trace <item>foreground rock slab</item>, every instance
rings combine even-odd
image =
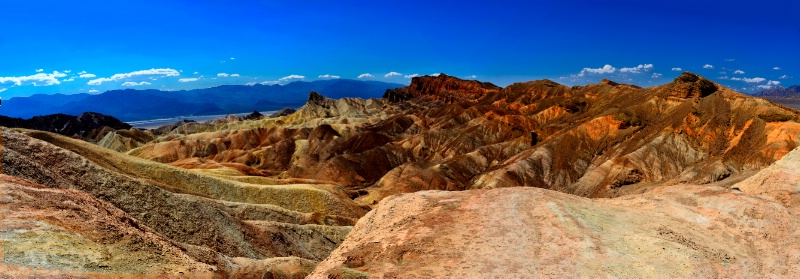
[[[510,188],[456,192],[428,191],[393,196],[385,199],[372,211],[359,221],[341,246],[316,268],[309,278],[322,278],[364,276],[383,278],[591,278],[611,277],[632,278],[746,278],[765,277],[798,278],[800,274],[800,223],[797,214],[779,202],[720,187],[679,185],[660,189],[644,194],[611,199],[589,199],[538,188]]]

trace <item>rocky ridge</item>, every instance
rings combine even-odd
[[[362,204],[372,204],[389,195],[422,190],[458,190],[520,186],[535,186],[588,197],[608,197],[644,191],[653,183],[711,183],[764,168],[797,146],[800,129],[798,112],[763,100],[738,93],[694,74],[685,73],[671,83],[647,89],[608,81],[585,86],[567,87],[548,80],[519,83],[500,89],[474,81],[464,81],[445,75],[415,78],[410,87],[397,89],[381,101],[353,99],[330,100],[313,91],[306,105],[291,115],[272,119],[240,122],[218,126],[217,131],[162,138],[130,152],[135,156],[172,164],[185,159],[196,158],[217,163],[236,163],[248,172],[288,177],[331,181],[357,193]],[[396,92],[411,92],[407,101],[392,102]]]
[[[111,116],[90,112],[86,112],[76,116],[61,114],[57,114],[41,116],[36,116],[29,119],[11,118],[0,115],[0,126],[11,128],[22,128],[39,130],[52,132],[71,137],[80,138],[87,141],[96,142],[102,139],[107,133],[121,129],[130,129],[133,127]]]

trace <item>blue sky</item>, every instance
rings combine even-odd
[[[99,92],[118,88],[190,89],[225,84],[280,83],[327,78],[346,78],[408,83],[412,75],[428,75],[442,72],[459,77],[489,81],[504,86],[513,82],[547,78],[568,85],[594,83],[604,78],[645,86],[667,83],[683,71],[693,71],[739,91],[750,92],[773,86],[800,84],[800,19],[800,5],[795,1],[484,1],[177,1],[100,1],[2,0],[0,4],[0,98],[37,94]]]

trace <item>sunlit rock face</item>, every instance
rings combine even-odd
[[[510,188],[462,191],[425,191],[387,197],[357,223],[346,239],[326,260],[319,264],[309,278],[359,278],[356,276],[411,278],[421,277],[444,278],[475,277],[498,278],[598,278],[602,277],[667,278],[795,277],[799,275],[800,250],[797,213],[777,202],[715,186],[675,185],[656,189],[646,194],[595,200],[538,188]]]
[[[517,83],[502,89],[491,84],[464,80],[445,75],[414,78],[410,86],[387,91],[383,100],[329,99],[313,91],[306,105],[293,114],[281,117],[221,125],[211,132],[165,137],[133,150],[130,154],[152,160],[187,167],[181,160],[196,158],[219,165],[228,164],[243,173],[325,181],[345,186],[361,204],[370,205],[389,195],[422,190],[459,190],[519,186],[540,187],[588,197],[608,197],[644,191],[653,183],[710,183],[762,169],[789,152],[800,142],[797,112],[762,99],[741,94],[692,73],[684,73],[669,84],[645,88],[608,81],[584,86],[569,87],[547,80]],[[213,164],[201,164],[205,169]]]

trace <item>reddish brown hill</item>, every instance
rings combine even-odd
[[[282,128],[258,129],[194,134],[170,141],[154,143],[137,150],[132,154],[169,163],[182,159],[198,157],[222,163],[237,163],[249,173],[329,181],[348,187],[361,202],[370,204],[388,195],[430,189],[457,190],[518,186],[542,187],[585,196],[613,196],[645,190],[651,182],[709,183],[763,168],[787,153],[799,143],[800,126],[797,112],[764,100],[738,93],[697,75],[686,72],[670,83],[648,88],[605,81],[597,84],[569,87],[545,80],[513,84],[500,90],[492,85],[445,76],[415,78],[410,86],[387,92],[386,98],[400,102],[384,103],[381,111],[366,115],[363,110],[343,109],[330,100],[313,93],[305,109],[289,118],[294,125],[280,125],[280,119],[258,125],[277,125]],[[365,107],[368,101],[349,99],[345,107]],[[323,125],[307,127],[318,119],[341,119]]]
[[[473,100],[479,98],[488,93],[500,91],[502,88],[490,83],[471,80],[462,80],[445,74],[441,74],[437,76],[424,76],[412,78],[411,84],[407,87],[387,90],[382,98],[395,102],[402,101],[417,97],[434,100],[454,101],[459,100]]]

